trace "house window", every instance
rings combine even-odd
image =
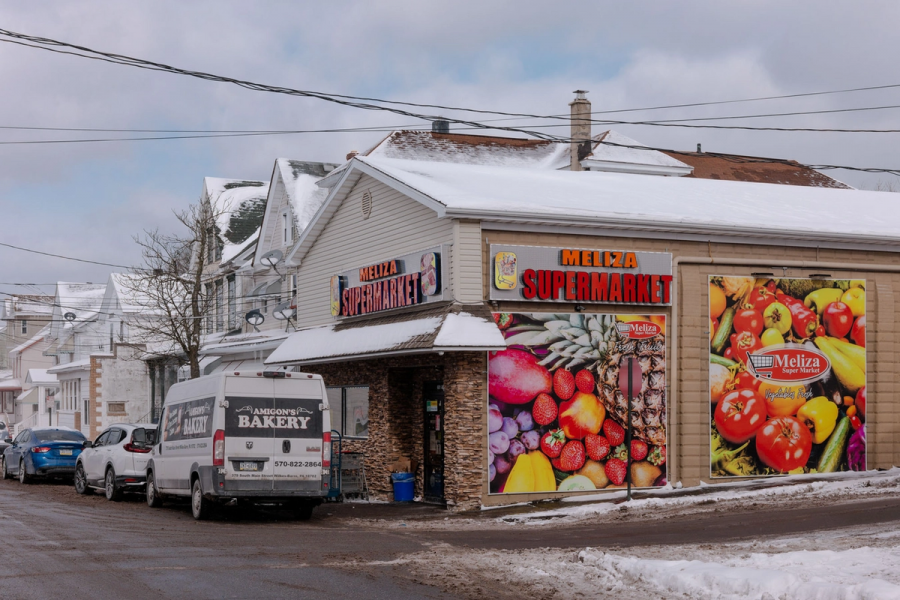
[[[223,283],[221,279],[215,282],[215,323],[216,331],[221,331],[224,329],[223,312],[224,307],[223,296]]]
[[[84,398],[83,405],[84,405],[83,412],[83,425],[89,425],[89,400]]]
[[[207,334],[213,333],[212,324],[213,326],[212,316],[213,308],[212,304],[213,298],[212,294],[213,290],[212,285],[208,284],[204,284],[205,305],[203,312],[205,316],[204,321],[204,329]]]
[[[234,329],[237,325],[236,292],[236,283],[234,275],[228,277],[227,281],[228,323],[228,330]]]
[[[342,436],[350,438],[368,438],[369,386],[326,387],[329,403],[332,429],[339,431]]]
[[[283,244],[287,244],[289,241],[289,213],[286,211],[282,213],[283,233]]]
[[[27,334],[27,320],[21,320],[21,334]]]
[[[107,414],[116,413],[121,414],[126,412],[125,406],[125,402],[108,402],[107,405]]]

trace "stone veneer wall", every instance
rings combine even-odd
[[[399,457],[409,456],[417,461],[415,496],[421,496],[423,488],[424,407],[422,401],[423,384],[427,381],[443,381],[445,394],[444,441],[444,488],[448,508],[460,510],[480,507],[485,481],[484,431],[486,398],[486,354],[482,352],[448,352],[442,356],[435,354],[405,356],[307,366],[300,369],[304,372],[321,374],[327,386],[369,385],[369,438],[365,440],[344,440],[344,450],[364,452],[367,482],[372,499],[391,500],[390,464]]]

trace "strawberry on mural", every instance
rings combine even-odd
[[[506,338],[507,350],[489,353],[489,473],[491,493],[508,493],[580,491],[623,487],[629,471],[634,485],[644,487],[665,485],[666,423],[666,332],[664,315],[545,314],[495,313],[494,318]],[[642,384],[632,403],[632,440],[630,465],[624,448],[628,398],[618,387],[619,364],[627,357],[635,357],[641,366]]]

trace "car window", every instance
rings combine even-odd
[[[38,430],[34,432],[40,442],[59,441],[74,441],[81,442],[85,440],[85,436],[78,431],[56,430]]]
[[[25,430],[18,435],[14,441],[15,443],[20,444],[24,443],[30,434],[30,430]]]
[[[126,435],[126,431],[119,429],[114,429],[110,431],[110,435],[108,443],[110,445],[115,445],[122,441]]]
[[[153,445],[156,435],[156,430],[154,429],[136,428],[132,433],[132,442],[139,445]]]
[[[93,445],[95,447],[106,446],[109,438],[110,431],[105,431],[96,439]]]

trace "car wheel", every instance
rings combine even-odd
[[[152,508],[162,507],[163,501],[155,485],[154,475],[152,471],[148,471],[147,475],[146,490],[146,498],[148,506]]]
[[[74,475],[74,486],[77,493],[83,495],[88,495],[92,493],[92,488],[88,485],[82,463],[77,465]]]
[[[193,517],[197,520],[205,520],[209,518],[212,507],[212,502],[203,496],[200,480],[199,478],[194,480],[192,488],[191,503]]]
[[[0,458],[0,461],[2,461],[2,478],[5,480],[10,479],[12,478],[8,471],[7,464],[5,456],[2,456],[2,458]]]
[[[20,483],[25,484],[30,483],[31,479],[27,473],[24,459],[20,459],[19,466],[18,478]]]
[[[122,493],[116,484],[115,477],[115,471],[110,467],[106,472],[104,483],[105,495],[108,501],[120,501]]]

